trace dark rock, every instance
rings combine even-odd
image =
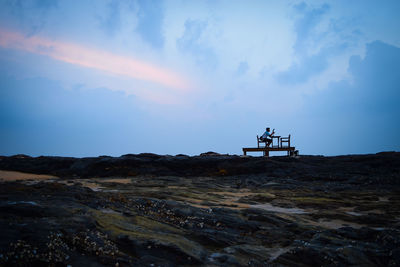
[[[332,157],[306,156],[299,158],[277,157],[270,158],[229,156],[210,152],[197,156],[161,156],[149,153],[124,155],[118,158],[105,156],[94,158],[32,157],[21,155],[10,157],[0,157],[0,169],[59,176],[65,178],[54,181],[25,181],[1,182],[0,190],[0,266],[157,266],[350,266],[400,266],[400,153],[396,152]],[[89,185],[103,188],[95,190],[85,187]]]

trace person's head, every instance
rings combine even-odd
[[[270,129],[269,126],[268,128],[267,126],[266,131],[268,131],[269,133]]]

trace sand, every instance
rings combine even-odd
[[[31,180],[43,180],[54,179],[58,179],[58,177],[50,175],[36,174],[20,172],[12,171],[8,171],[0,170],[0,181],[12,181]]]

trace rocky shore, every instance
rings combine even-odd
[[[105,156],[94,158],[34,157],[23,155],[0,158],[0,266],[255,266],[400,266],[400,152],[386,152],[376,154],[329,157],[318,156],[284,157],[244,157],[207,153],[193,157],[184,155],[162,156],[152,154],[126,155],[117,158]]]

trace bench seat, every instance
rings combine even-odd
[[[272,151],[287,151],[289,155],[292,151],[293,154],[296,150],[295,147],[258,147],[256,148],[243,148],[243,151],[244,155],[247,155],[247,152],[264,152],[265,157],[266,156],[269,156],[269,152]]]

